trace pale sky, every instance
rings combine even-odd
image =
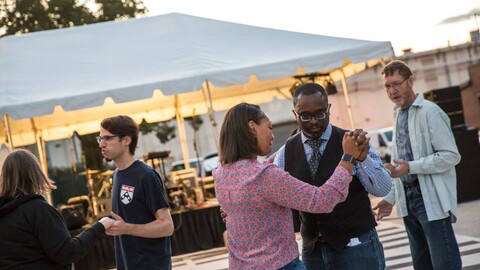
[[[414,53],[447,46],[449,41],[452,46],[470,41],[470,31],[476,29],[478,23],[472,15],[469,19],[447,24],[439,24],[443,19],[469,13],[474,9],[480,9],[480,0],[435,0],[403,0],[399,1],[373,0],[336,0],[330,1],[310,0],[163,0],[143,0],[150,12],[147,16],[152,16],[175,12],[214,19],[270,28],[314,34],[379,41],[390,41],[397,55],[401,55],[404,48],[412,48]]]

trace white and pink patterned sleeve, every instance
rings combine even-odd
[[[338,203],[345,201],[348,194],[348,190],[352,177],[344,167],[338,166],[331,177],[326,183],[319,187],[314,186],[292,177],[290,174],[275,166],[269,166],[260,174],[264,181],[262,181],[264,195],[272,201],[280,205],[297,210],[314,213],[330,213]]]

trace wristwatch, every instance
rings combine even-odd
[[[352,155],[348,154],[343,154],[341,160],[344,161],[348,162],[353,164],[356,160],[355,159]]]

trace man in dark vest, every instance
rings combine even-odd
[[[301,227],[300,231],[303,239],[302,260],[308,269],[385,269],[385,262],[383,248],[375,228],[377,224],[373,215],[368,194],[380,197],[387,195],[391,188],[391,180],[388,172],[384,167],[381,160],[374,152],[371,145],[362,151],[355,163],[352,180],[346,201],[338,204],[330,214],[322,214],[300,213]],[[297,88],[293,96],[294,113],[300,132],[289,138],[276,155],[274,163],[287,171],[293,176],[311,184],[318,186],[322,186],[333,173],[336,165],[342,157],[342,136],[347,131],[329,124],[330,106],[327,95],[323,87],[315,83],[306,83]],[[359,142],[367,140],[365,131],[357,128],[354,132]]]

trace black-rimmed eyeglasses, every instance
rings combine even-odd
[[[331,104],[328,104],[327,109],[324,111],[319,111],[313,114],[307,113],[306,112],[298,113],[297,111],[293,110],[293,111],[297,117],[299,117],[302,122],[308,122],[313,118],[314,118],[318,121],[325,119],[328,116],[330,107],[331,107]]]
[[[398,82],[393,82],[391,85],[387,84],[384,85],[384,90],[387,91],[391,88],[392,88],[396,90],[400,89],[398,88],[409,78],[406,78],[400,82],[396,81]]]
[[[103,141],[110,141],[112,138],[117,137],[121,137],[118,135],[106,135],[104,136],[96,136],[96,139],[98,143],[101,143]]]

